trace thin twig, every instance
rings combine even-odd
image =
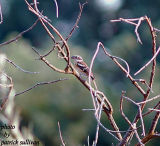
[[[146,93],[145,92],[141,87],[134,79],[129,73],[128,75],[128,71],[119,63],[115,57],[116,56],[113,56],[107,52],[107,51],[104,46],[100,41],[97,46],[98,49],[100,46],[101,46],[105,54],[112,59],[117,66],[127,75],[125,76],[129,76],[128,77],[132,83],[134,86],[135,84],[135,87],[139,90],[141,94],[145,95]]]
[[[89,135],[87,139],[88,146],[90,146],[89,137]]]
[[[156,108],[157,112],[154,118],[153,118],[151,126],[149,132],[150,133],[152,134],[156,132],[155,131],[158,121],[160,117],[160,104],[157,110]],[[154,110],[155,110],[155,109],[154,108]],[[159,111],[158,112],[158,110],[159,110]]]
[[[124,22],[129,23],[136,26],[137,24],[131,21],[135,21],[139,20],[139,18],[135,19],[128,19],[120,18],[115,20],[109,20],[112,22],[119,22],[123,21]]]
[[[47,57],[51,52],[55,50],[56,46],[55,44],[52,49],[49,50],[46,54],[42,55],[41,59],[42,58]]]
[[[97,111],[95,111],[95,118],[98,118],[99,122],[101,118],[101,114],[103,109],[104,97],[101,103],[97,109]],[[97,127],[95,139],[93,143],[94,145],[92,146],[96,146],[98,141],[99,131],[99,125],[97,122]]]
[[[59,14],[59,10],[57,0],[54,0],[54,2],[56,6],[56,16],[58,19]]]
[[[148,110],[150,111],[148,111],[142,115],[143,117],[151,113],[152,112],[154,111],[152,110],[149,110],[150,108]],[[154,107],[154,108],[151,109],[156,109],[160,104],[160,100]]]
[[[15,94],[15,96],[20,96],[18,95],[24,94],[24,93],[29,91],[32,90],[32,89],[37,87],[43,85],[53,84],[59,82],[60,81],[69,80],[65,78],[64,79],[60,79],[52,81],[46,82],[42,82],[38,83],[27,89],[19,93]]]
[[[133,128],[136,136],[139,142],[142,146],[144,146],[144,144],[143,144],[141,139],[140,138],[136,129],[136,124],[135,122],[133,126],[135,127]]]
[[[157,51],[151,59],[141,68],[134,74],[135,76],[141,72],[143,70],[156,58],[160,51],[160,46]]]
[[[79,3],[79,5],[80,11],[76,21],[72,29],[66,39],[67,42],[72,35],[76,28],[78,28],[78,24],[80,20],[83,10],[84,6],[88,3],[86,2],[82,4]],[[63,46],[62,47],[63,49]]]
[[[147,100],[140,102],[136,103],[140,105],[141,104],[143,104],[151,101],[156,99],[160,97],[160,95],[158,95],[156,96],[151,98]]]
[[[95,109],[82,109],[82,111],[95,111]]]
[[[153,94],[153,91],[149,86],[147,82],[143,79],[134,79],[135,81],[140,82],[141,82],[141,83],[146,85],[148,89],[150,89]]]
[[[120,60],[126,64],[127,70],[126,77],[128,77],[130,73],[130,69],[128,64],[126,60],[125,62],[125,60],[121,58],[116,56],[112,56],[112,57]]]
[[[131,122],[130,121],[127,117],[127,115],[126,117],[123,111],[123,99],[125,92],[126,91],[122,91],[120,102],[120,110],[121,114],[128,124],[132,127],[133,127]]]
[[[21,71],[25,73],[34,74],[38,74],[40,72],[32,72],[25,70],[19,66],[17,65],[12,61],[7,58],[4,59],[11,64],[16,68]]]
[[[147,22],[151,33],[152,39],[152,55],[155,56],[156,52],[156,32],[155,32],[150,19],[146,16],[145,17]],[[156,66],[156,58],[153,59],[151,74],[150,75],[149,87],[152,89],[154,79]],[[144,100],[145,100],[149,97],[150,93],[150,91],[148,88],[146,95],[144,96]],[[142,107],[143,109],[143,106]]]
[[[0,2],[0,19],[1,17],[0,24],[4,23],[3,22],[3,17],[1,4]]]
[[[137,37],[137,41],[141,44],[142,44],[142,42],[139,35],[138,30],[138,29],[141,24],[141,22],[145,20],[147,18],[145,17],[139,17],[141,18],[137,18],[133,19],[135,18],[131,19],[128,19],[120,18],[116,20],[111,20],[111,22],[118,22],[122,21],[136,26],[135,29],[135,33]],[[134,21],[139,21],[136,23],[132,21]]]
[[[158,109],[148,108],[148,110],[153,111],[160,112],[160,109]]]
[[[31,27],[30,27],[26,30],[20,33],[15,37],[12,39],[8,41],[1,43],[0,46],[1,47],[5,45],[7,45],[13,42],[18,40],[18,39],[22,37],[22,35],[31,30],[35,27],[39,19],[37,19]]]
[[[144,17],[141,17],[141,19],[140,17],[136,26],[135,31],[137,37],[137,41],[141,44],[142,44],[142,42],[139,35],[138,30],[138,29],[141,24],[141,23],[144,19]]]
[[[59,121],[58,120],[58,125],[60,137],[62,145],[65,146],[65,145],[62,135],[60,125]]]
[[[145,129],[143,120],[142,113],[141,106],[131,99],[125,96],[122,97],[124,98],[136,105],[138,108],[138,112],[141,122],[142,128],[143,136],[145,136]],[[134,122],[133,121],[133,123],[134,123]],[[133,125],[133,124],[132,123],[132,125]]]
[[[41,60],[49,67],[53,70],[60,73],[67,73],[65,71],[57,68],[51,64],[50,64],[48,60],[47,60],[41,55],[40,54],[35,48],[32,48],[34,52],[38,55],[39,55],[40,59]],[[68,73],[69,73],[69,72],[68,71]]]

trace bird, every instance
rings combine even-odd
[[[80,75],[80,76],[84,77],[83,76],[88,78],[89,76],[89,69],[88,65],[84,62],[82,57],[78,55],[75,55],[71,57],[72,60],[73,58],[75,67]],[[91,73],[91,79],[94,80],[95,78],[92,72]]]

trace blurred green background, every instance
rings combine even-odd
[[[23,91],[38,82],[49,81],[64,77],[69,78],[69,80],[50,85],[41,86],[30,91],[22,95],[16,97],[16,104],[21,112],[22,125],[27,126],[33,124],[33,134],[37,137],[47,146],[61,145],[58,129],[57,122],[60,121],[63,137],[66,144],[72,146],[87,145],[87,137],[90,136],[90,144],[94,140],[96,128],[96,123],[93,112],[89,111],[82,111],[82,109],[93,108],[90,94],[73,76],[60,74],[52,71],[42,62],[35,60],[38,56],[34,54],[31,48],[35,46],[43,55],[52,47],[53,43],[47,35],[39,22],[34,29],[27,33],[18,41],[6,46],[0,48],[0,53],[5,53],[7,57],[18,65],[27,70],[40,72],[40,74],[26,74],[16,69],[11,65],[6,63],[5,72],[13,78],[16,93]],[[111,54],[121,57],[129,63],[132,75],[152,57],[151,48],[152,46],[150,33],[146,23],[142,23],[139,29],[140,36],[144,45],[138,44],[134,32],[135,27],[124,23],[111,23],[110,19],[127,18],[136,18],[146,15],[151,18],[153,24],[156,28],[160,28],[160,13],[159,8],[160,4],[160,0],[132,0],[89,0],[87,5],[85,5],[79,25],[79,27],[73,34],[69,42],[71,55],[78,54],[82,56],[86,61],[89,64],[97,45],[98,40],[102,42]],[[117,68],[115,64],[100,51],[93,68],[99,88],[104,92],[114,106],[114,116],[117,123],[121,130],[127,130],[128,126],[121,116],[119,110],[119,106],[121,91],[125,90],[128,96],[138,101],[142,101],[142,97],[122,72]],[[26,4],[23,0],[17,0],[11,1],[1,0],[4,22],[0,26],[0,41],[1,43],[15,36],[32,25],[37,18],[32,13],[28,11]],[[84,0],[77,1],[67,0],[57,0],[59,7],[59,16],[57,20],[56,16],[55,3],[51,0],[40,0],[40,8],[47,17],[51,20],[53,25],[60,31],[64,38],[68,35],[76,20],[79,12],[79,2],[84,3]],[[115,144],[116,142],[111,136],[102,129],[100,129],[100,133],[98,146]],[[154,92],[151,96],[158,95],[160,87],[159,69],[160,65],[158,56],[155,81],[153,87]],[[130,103],[124,102],[124,109],[132,121],[137,109]],[[65,64],[60,59],[56,58],[56,51],[47,58],[54,64],[63,68]],[[137,76],[137,78],[143,78],[149,81],[151,65],[148,68]],[[150,125],[154,114],[144,118],[147,130]],[[105,115],[102,115],[102,121],[106,127],[110,128]],[[147,144],[150,146],[157,145],[160,141],[158,138]],[[159,44],[159,34],[157,37],[157,47]],[[152,108],[155,103],[146,106]],[[145,90],[147,87],[143,86]]]

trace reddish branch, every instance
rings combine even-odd
[[[0,24],[4,23],[3,22],[3,17],[1,4],[0,2],[0,19],[1,17]]]
[[[146,101],[150,94],[150,92],[152,88],[154,78],[155,74],[156,62],[156,55],[157,57],[156,52],[156,34],[155,30],[152,25],[151,20],[146,16],[144,17],[142,17],[138,19],[139,18],[135,19],[119,19],[119,21],[123,21],[129,23],[133,25],[137,25],[135,26],[138,27],[140,26],[140,22],[143,20],[145,20],[147,23],[149,27],[151,33],[152,39],[152,51],[153,57],[152,57],[153,62],[152,67],[150,78],[149,84],[149,88],[146,93],[147,94],[141,94],[144,96],[144,100],[142,101]],[[120,146],[124,145],[128,142],[131,137],[133,133],[134,132],[128,131],[123,138],[123,139],[119,144]],[[140,117],[139,113],[138,112],[133,122],[131,123],[137,123]],[[141,110],[142,112],[146,103],[144,102],[141,106]],[[138,39],[139,37],[138,33],[136,30],[135,32],[137,36]],[[138,21],[138,23],[134,23],[133,21]],[[134,128],[130,127],[129,130],[133,129]],[[157,51],[158,52],[157,55],[159,52]]]
[[[60,79],[52,81],[46,82],[42,82],[38,83],[27,89],[19,93],[15,94],[15,96],[18,96],[27,92],[39,86],[44,85],[52,84],[62,81],[67,80],[69,79],[63,78],[65,79]]]

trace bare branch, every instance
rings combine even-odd
[[[141,139],[140,138],[136,129],[136,124],[135,122],[133,126],[135,127],[133,128],[136,136],[140,144],[140,145],[144,146],[144,144],[143,144]]]
[[[154,111],[152,110],[150,110],[151,108],[147,109],[149,110],[149,111],[145,113],[142,115],[143,117],[151,113],[152,112]],[[160,104],[160,102],[159,102],[154,106],[155,107],[151,109],[154,109],[156,109]]]
[[[38,83],[27,89],[19,93],[15,94],[15,96],[20,96],[18,95],[24,94],[24,93],[29,91],[32,90],[32,89],[37,87],[43,85],[53,84],[59,82],[60,81],[69,80],[65,78],[64,79],[60,79],[52,81],[46,82],[42,82]]]
[[[136,75],[138,74],[144,69],[156,58],[160,51],[160,46],[157,51],[151,59],[140,69],[133,75]]]
[[[60,73],[67,73],[65,71],[57,68],[51,64],[50,64],[48,60],[47,60],[41,55],[40,54],[36,49],[32,48],[37,55],[39,55],[40,59],[41,60],[48,66],[53,70]]]
[[[138,30],[138,29],[141,24],[141,22],[145,20],[147,18],[145,17],[139,17],[141,18],[129,19],[120,18],[116,20],[111,20],[111,22],[118,22],[122,21],[136,26],[135,29],[135,33],[137,37],[137,41],[141,44],[142,44],[142,42],[139,35]],[[134,21],[139,21],[136,23],[132,21]]]
[[[125,92],[126,91],[122,91],[122,93],[120,103],[120,110],[121,114],[128,124],[132,127],[133,127],[131,122],[130,121],[125,115],[123,111],[123,99]]]
[[[4,23],[3,22],[3,17],[1,4],[0,2],[0,19],[1,17],[0,24]]]
[[[128,64],[126,60],[125,62],[125,60],[121,58],[116,56],[112,56],[112,57],[120,60],[126,64],[127,70],[126,77],[128,77],[130,73],[130,69]]]
[[[17,65],[12,61],[7,58],[4,59],[11,64],[16,68],[21,71],[25,73],[34,74],[38,74],[40,72],[31,72],[23,69],[19,66]]]
[[[62,145],[62,146],[66,146],[65,145],[61,132],[60,123],[58,121],[58,125],[60,137]]]
[[[66,39],[67,42],[72,35],[76,28],[78,28],[78,24],[80,20],[83,10],[84,6],[88,3],[86,2],[82,4],[79,3],[80,11],[76,21],[72,29]],[[62,47],[63,49],[63,46]]]
[[[100,122],[101,117],[102,109],[103,111],[104,98],[103,98],[101,103],[98,107],[95,112],[95,118],[97,118]],[[93,146],[96,146],[98,141],[99,131],[99,125],[97,122],[97,127],[95,139],[93,143]]]
[[[128,19],[120,18],[115,20],[109,20],[112,22],[119,22],[123,21],[124,22],[129,23],[136,26],[137,24],[131,21],[138,21],[140,19],[138,18],[132,19]]]
[[[140,91],[141,94],[145,95],[145,92],[141,87],[129,73],[128,72],[130,71],[128,71],[119,63],[115,57],[116,56],[113,56],[107,52],[107,51],[104,46],[100,41],[97,46],[98,49],[100,46],[101,46],[105,54],[112,59],[117,66],[127,75],[125,76],[129,76],[128,77],[132,83],[133,84],[134,84],[136,88]]]
[[[137,41],[141,44],[142,44],[142,42],[139,35],[138,30],[138,29],[141,24],[141,22],[146,18],[142,17],[141,18],[140,17],[136,26],[135,31],[137,37]]]
[[[148,108],[148,110],[153,111],[160,112],[160,109],[158,109]]]
[[[43,55],[42,56],[41,58],[47,57],[51,52],[55,50],[56,46],[55,44],[51,50],[48,50],[50,51],[45,54]]]
[[[153,91],[149,86],[147,82],[143,79],[134,79],[135,81],[140,82],[143,84],[145,84],[150,91],[151,89],[152,94],[153,92]]]
[[[58,19],[59,13],[59,12],[57,0],[54,0],[54,2],[56,6],[56,16]]]
[[[152,121],[152,122],[149,132],[150,133],[152,134],[156,132],[155,131],[158,121],[160,117],[160,104],[157,110],[156,108],[157,112],[153,120]],[[155,110],[154,108],[153,110]],[[159,111],[158,112],[158,110],[159,110]]]
[[[122,97],[124,98],[131,102],[137,106],[138,106],[138,112],[141,122],[142,128],[143,136],[145,136],[145,131],[143,119],[142,114],[141,106],[131,99],[125,96]],[[132,125],[131,128],[133,125],[132,123]],[[134,121],[133,123],[135,123]]]
[[[56,42],[54,37],[47,27],[44,23],[46,23],[58,36],[63,42],[65,46],[67,54],[67,59],[65,59],[67,63],[66,69],[64,70],[68,71],[71,63],[70,60],[70,52],[69,47],[67,43],[60,33],[52,24],[48,22],[40,12],[38,9],[37,4],[37,0],[34,0],[34,5],[35,9],[34,10],[30,4],[29,4],[27,0],[25,0],[25,1],[28,6],[30,11],[34,13],[38,17],[44,28],[49,35],[55,44],[55,42]]]
[[[156,99],[160,97],[160,95],[158,95],[156,96],[151,98],[147,100],[137,103],[138,104],[143,104],[151,101]]]
[[[152,39],[152,53],[154,57],[156,53],[156,32],[155,32],[150,19],[146,16],[145,17],[147,22],[151,33]],[[153,61],[152,66],[152,70],[150,75],[150,79],[149,86],[152,90],[152,87],[154,79],[156,66],[156,58],[154,58]],[[150,94],[150,89],[148,89],[146,95],[147,96],[144,96],[145,101],[149,96]]]
[[[88,146],[90,146],[89,139],[89,135],[87,139]]]
[[[119,129],[112,115],[113,111],[112,105],[111,104],[105,95],[101,92],[96,89],[96,90],[94,93],[91,87],[91,74],[94,61],[97,55],[100,48],[99,44],[98,42],[97,48],[95,52],[93,57],[92,58],[91,63],[89,69],[89,81],[90,91],[92,98],[93,104],[96,111],[96,109],[95,96],[96,98],[98,94],[102,96],[102,99],[104,98],[104,102],[107,104],[108,108],[108,110],[106,111],[104,109],[104,112],[106,112],[107,116],[111,124],[114,129],[114,130],[119,131]],[[122,137],[120,133],[116,133],[118,138],[121,139],[122,139]],[[101,101],[99,102],[102,102],[102,100]],[[99,97],[98,100],[99,101]]]
[[[31,30],[35,27],[39,19],[37,19],[31,27],[24,31],[18,34],[17,36],[10,40],[2,43],[1,42],[0,47],[1,47],[5,45],[7,45],[13,42],[18,40],[18,39],[22,37],[22,35]]]
[[[152,52],[153,56],[155,55],[156,51],[156,31],[154,29],[150,20],[146,15],[145,17],[144,17],[147,22],[149,28],[151,33],[152,39]],[[148,96],[149,98],[150,92],[152,88],[153,83],[155,74],[156,62],[156,58],[154,58],[153,61],[151,73],[150,77],[149,86],[148,90],[147,90],[146,94],[143,94],[144,98],[144,101],[147,100]],[[123,138],[123,139],[119,144],[119,146],[125,145],[129,140],[130,138],[133,134],[133,132],[127,132]],[[133,123],[137,123],[140,117],[140,116],[138,111],[137,115],[136,115]],[[141,113],[143,109],[144,109],[145,105],[145,104],[145,103],[141,105]],[[130,127],[129,130],[131,129]],[[143,142],[143,139],[142,140]]]

